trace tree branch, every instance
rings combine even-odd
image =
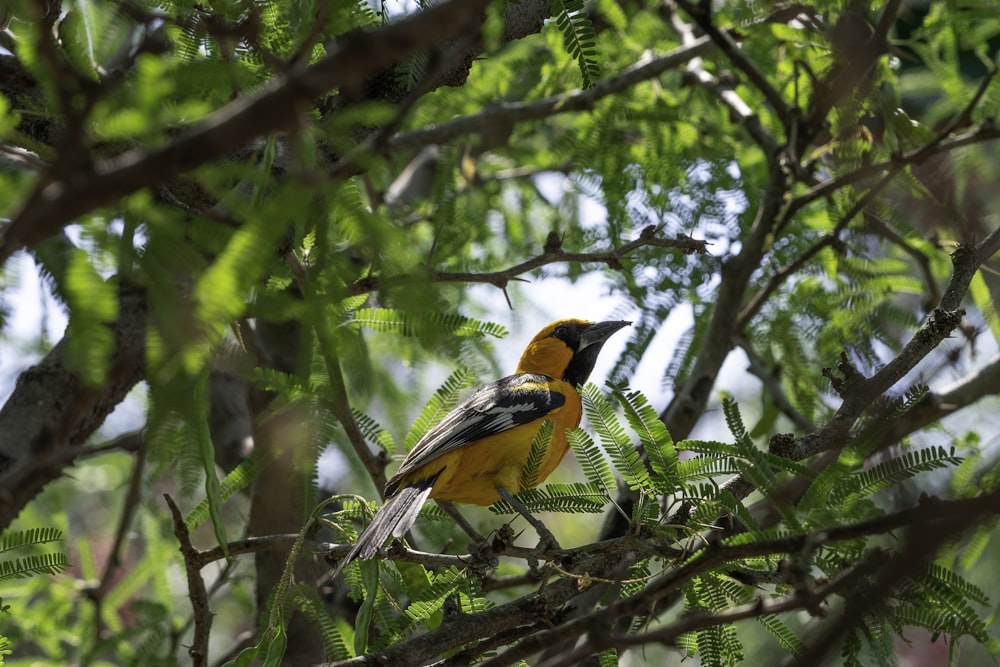
[[[774,154],[778,148],[778,143],[772,132],[762,123],[759,116],[732,88],[721,85],[718,79],[705,69],[701,57],[690,60],[685,70],[689,77],[716,96],[729,111],[734,120],[742,125],[766,154]],[[671,18],[675,28],[681,36],[683,44],[687,46],[693,44],[696,40],[692,27],[680,20],[677,14],[673,13]]]
[[[694,4],[686,0],[674,0],[674,2],[690,16],[729,60],[731,64],[745,76],[751,86],[760,92],[767,101],[786,129],[791,127],[794,115],[791,107],[754,62],[743,53],[739,46],[729,33],[716,27],[712,21],[710,3]]]
[[[180,544],[180,550],[185,563],[188,586],[188,595],[192,605],[195,629],[193,643],[187,650],[195,667],[206,667],[208,659],[209,638],[212,621],[212,615],[208,602],[208,594],[196,563],[197,551],[191,544],[188,529],[180,511],[169,494],[164,494],[164,498],[171,512],[175,534]]]
[[[813,611],[834,595],[853,588],[867,575],[870,570],[885,559],[881,551],[872,550],[856,563],[825,584],[813,590],[797,590],[791,595],[781,598],[765,598],[759,595],[754,602],[733,607],[724,611],[711,613],[694,611],[683,615],[680,619],[658,630],[632,635],[591,630],[587,635],[587,640],[574,651],[542,664],[542,667],[558,667],[579,665],[586,658],[609,648],[623,649],[634,646],[655,643],[673,647],[681,635],[713,627],[732,624],[738,621],[791,611]],[[807,662],[795,664],[821,664]]]
[[[349,289],[349,294],[354,295],[389,289],[402,285],[418,282],[453,282],[490,284],[502,289],[512,280],[523,274],[546,265],[556,263],[603,263],[612,268],[621,268],[623,262],[629,259],[631,254],[640,248],[649,247],[676,249],[686,253],[706,253],[707,242],[683,236],[673,239],[658,238],[656,227],[651,225],[644,228],[637,239],[612,250],[584,253],[565,252],[557,245],[547,244],[543,253],[506,269],[492,272],[445,272],[431,271],[419,274],[404,274],[380,278],[376,276],[367,277],[356,282]]]
[[[918,506],[851,524],[830,526],[805,533],[730,545],[710,542],[694,555],[680,556],[666,543],[662,556],[673,562],[684,561],[683,565],[666,571],[637,595],[598,609],[588,615],[566,621],[562,611],[567,603],[597,581],[621,578],[622,565],[634,561],[637,543],[634,537],[596,543],[561,552],[561,567],[576,576],[563,577],[524,597],[479,613],[448,616],[438,628],[397,645],[366,655],[327,665],[417,665],[452,648],[504,633],[512,643],[520,637],[528,637],[500,656],[495,664],[505,664],[530,655],[559,641],[559,637],[586,633],[596,623],[605,628],[615,618],[647,613],[656,601],[676,591],[691,578],[736,560],[800,552],[810,546],[887,534],[908,527],[916,532],[935,533],[940,527],[952,525],[956,517],[1000,515],[1000,490],[976,497],[948,500],[922,499]],[[296,537],[282,535],[233,543],[230,548],[239,553],[241,543],[263,545],[276,540],[283,543]],[[441,565],[457,564],[448,557],[410,552],[415,561],[449,559]],[[553,629],[539,635],[534,624],[544,617]],[[328,545],[316,542],[314,549],[325,549]],[[214,550],[201,553],[206,559]],[[335,548],[347,550],[345,544]]]
[[[908,373],[949,335],[959,323],[962,315],[960,307],[973,277],[980,266],[1000,250],[1000,226],[975,246],[960,246],[953,255],[954,272],[948,286],[943,294],[940,306],[933,311],[898,355],[870,378],[864,377],[843,360],[843,370],[857,375],[844,379],[845,385],[841,390],[844,400],[834,416],[822,427],[796,439],[781,454],[787,458],[798,461],[832,449],[839,450],[848,444],[850,429],[867,408],[880,396]],[[736,476],[722,485],[720,489],[731,492],[737,499],[743,499],[755,489],[741,476]],[[994,386],[992,379],[980,375],[973,387],[978,391],[985,391]],[[691,507],[685,506],[670,519],[670,523],[686,523]]]
[[[740,337],[738,344],[747,356],[749,363],[748,371],[759,379],[779,410],[797,427],[803,431],[810,431],[815,430],[816,426],[792,404],[781,385],[780,378],[768,367],[767,363],[757,352],[748,338]]]
[[[218,159],[263,134],[291,126],[315,98],[337,87],[349,93],[360,90],[366,80],[400,59],[439,43],[477,32],[488,0],[451,0],[373,30],[351,32],[336,42],[331,54],[304,70],[289,72],[273,80],[254,95],[238,98],[189,128],[165,147],[147,152],[139,148],[94,165],[91,171],[77,171],[70,177],[43,178],[13,219],[0,233],[0,263],[5,262],[15,250],[34,245],[84,214],[115,202],[122,197]]]
[[[826,657],[850,630],[862,624],[866,614],[879,605],[899,584],[915,575],[928,561],[932,560],[940,548],[986,516],[996,515],[1000,510],[1000,492],[994,491],[964,502],[965,512],[950,512],[947,521],[938,522],[932,528],[916,523],[908,533],[908,539],[904,547],[887,562],[875,569],[875,580],[862,588],[852,597],[849,613],[845,612],[832,627],[825,629],[803,656],[797,656],[796,663],[786,660],[785,666],[824,664]]]
[[[967,376],[937,392],[928,392],[909,410],[895,421],[883,438],[883,445],[899,442],[902,438],[974,403],[986,396],[1000,394],[1000,353],[985,365]]]
[[[113,331],[113,347],[106,385],[99,389],[88,386],[74,368],[68,357],[68,342],[65,337],[38,363],[21,374],[13,393],[0,411],[0,530],[8,525],[26,504],[47,484],[61,475],[64,468],[78,456],[89,452],[82,445],[144,375],[147,302],[144,290],[124,283],[119,289],[119,316]]]
[[[418,149],[430,144],[442,144],[457,138],[500,126],[531,120],[538,120],[562,113],[591,110],[599,100],[627,89],[639,83],[654,78],[667,71],[683,66],[691,60],[712,50],[713,44],[706,38],[699,38],[690,44],[662,55],[644,59],[614,75],[597,83],[594,87],[551,96],[534,102],[512,102],[502,101],[489,107],[480,113],[426,126],[420,129],[397,134],[388,141],[388,146],[394,150],[409,150]]]

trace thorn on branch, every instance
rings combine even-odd
[[[956,267],[971,264],[979,264],[979,258],[975,246],[967,244],[959,244],[951,254],[952,264]]]
[[[562,252],[562,246],[563,240],[561,235],[557,232],[553,230],[548,233],[543,249],[546,254],[558,254]]]
[[[965,313],[964,309],[959,309],[951,311],[939,307],[932,310],[931,314],[928,320],[928,327],[936,336],[947,337],[960,325]]]
[[[918,508],[925,509],[941,505],[942,500],[936,496],[929,495],[925,492],[922,492],[919,497],[918,502]]]
[[[506,283],[500,287],[504,296],[509,309],[513,311],[514,309],[510,295],[507,289],[507,285]]]
[[[829,368],[822,368],[822,375],[831,381],[831,385],[841,398],[846,399],[866,380],[865,376],[854,366],[847,355],[846,351],[842,351],[837,365],[837,369],[840,373],[840,377],[836,376],[834,372]]]
[[[788,433],[775,434],[769,439],[768,448],[769,453],[786,458],[792,459],[794,452],[796,440],[795,435]]]

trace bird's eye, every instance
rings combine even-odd
[[[563,340],[567,340],[569,334],[569,330],[568,326],[564,324],[560,324],[553,332],[552,336],[559,339]]]

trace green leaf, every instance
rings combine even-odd
[[[375,603],[377,599],[379,567],[379,563],[376,559],[368,561],[356,561],[361,573],[365,594],[361,605],[356,616],[354,630],[355,630],[354,647],[355,655],[365,655],[368,648],[369,636]]]
[[[355,311],[351,322],[356,325],[365,327],[380,332],[398,333],[406,336],[423,335],[429,333],[462,336],[490,336],[503,339],[507,334],[506,329],[499,325],[455,314],[429,312],[423,313],[411,313],[393,309],[379,308],[364,308]]]
[[[677,487],[677,468],[678,460],[677,451],[669,433],[653,407],[649,404],[648,399],[639,392],[615,392],[622,406],[627,420],[638,436],[654,473],[653,481],[660,493],[672,493]]]
[[[208,373],[202,373],[195,385],[191,413],[195,427],[199,455],[204,468],[206,499],[216,538],[228,559],[228,541],[225,523],[222,513],[222,492],[215,466],[215,451],[211,439],[208,422],[209,401],[208,396]]]
[[[991,293],[984,279],[981,271],[977,271],[973,277],[969,286],[969,292],[993,335],[996,342],[1000,343],[1000,318],[996,311],[995,302]]]
[[[0,553],[24,548],[30,546],[45,544],[63,540],[62,532],[56,528],[52,527],[39,527],[20,531],[8,531],[0,535]]]
[[[425,588],[406,608],[405,613],[412,621],[427,621],[439,613],[447,598],[455,592],[465,583],[466,574],[464,570],[460,570],[451,565],[447,570],[434,575],[430,585]]]
[[[58,553],[47,553],[26,556],[22,558],[0,561],[0,581],[15,578],[27,578],[39,575],[53,575],[61,573],[70,566],[66,554]]]
[[[329,613],[315,588],[303,583],[298,583],[292,589],[297,607],[319,630],[327,658],[333,661],[347,659],[353,657],[345,639],[333,617]]]
[[[855,474],[854,478],[857,482],[857,493],[867,496],[911,478],[918,474],[961,464],[963,458],[956,455],[954,449],[941,446],[931,446],[907,452],[901,456],[877,464],[868,469]]]
[[[250,667],[259,654],[260,649],[260,645],[255,645],[246,648],[240,651],[235,658],[225,663],[222,667]]]
[[[118,317],[118,299],[115,281],[102,279],[92,262],[89,255],[82,250],[74,248],[70,252],[65,285],[67,304],[70,310],[70,320],[66,338],[68,342],[69,359],[74,369],[78,371],[89,386],[96,387],[105,384],[114,344],[112,326]]]
[[[260,450],[255,449],[250,457],[241,462],[224,478],[219,486],[218,501],[224,503],[241,490],[247,488],[259,474],[265,465],[266,459]],[[185,518],[185,523],[189,530],[193,530],[202,524],[210,515],[210,499],[206,496]],[[213,476],[214,472],[214,458],[213,460]]]
[[[555,425],[551,420],[544,420],[533,438],[528,458],[521,470],[519,481],[519,487],[521,491],[535,488],[539,481],[539,471],[548,451]]]
[[[411,450],[423,436],[445,416],[450,410],[456,406],[461,393],[469,384],[472,378],[470,372],[463,368],[457,368],[444,382],[426,404],[403,441],[408,452]]]
[[[550,4],[555,22],[562,34],[567,53],[577,61],[582,75],[584,88],[592,88],[600,77],[600,69],[596,47],[597,36],[590,19],[583,0],[551,0]]]
[[[756,621],[777,639],[782,648],[796,656],[804,654],[806,650],[806,646],[784,621],[777,616],[773,615],[764,615],[756,618]]]
[[[592,484],[573,483],[571,484],[550,484],[518,493],[517,497],[530,512],[599,513],[603,512],[610,498],[604,490]],[[517,514],[518,512],[506,501],[501,500],[489,506],[490,511],[496,514]]]
[[[589,482],[594,486],[610,496],[617,491],[617,483],[611,465],[601,448],[597,446],[589,435],[580,428],[567,431],[567,437],[576,458]]]
[[[604,651],[598,656],[600,667],[618,667],[619,664],[617,650],[612,648]]]
[[[190,345],[184,350],[183,361],[189,374],[193,374],[203,367],[229,323],[243,315],[246,310],[246,303],[252,288],[258,285],[274,261],[274,247],[288,231],[288,211],[301,208],[301,194],[290,187],[282,190],[258,208],[253,210],[246,223],[234,232],[212,265],[199,277],[192,290],[192,299],[203,339],[203,345]],[[269,177],[264,174],[256,185],[260,189],[267,184]]]
[[[642,461],[637,450],[625,432],[610,403],[601,391],[592,383],[588,383],[581,391],[585,414],[597,433],[605,450],[619,473],[628,487],[633,490],[640,490],[647,495],[655,495],[656,490]]]

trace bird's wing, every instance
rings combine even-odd
[[[522,373],[505,377],[480,389],[450,412],[418,442],[406,458],[387,489],[407,475],[446,453],[479,440],[496,435],[520,425],[543,418],[566,403],[566,398],[553,378],[540,374]]]

